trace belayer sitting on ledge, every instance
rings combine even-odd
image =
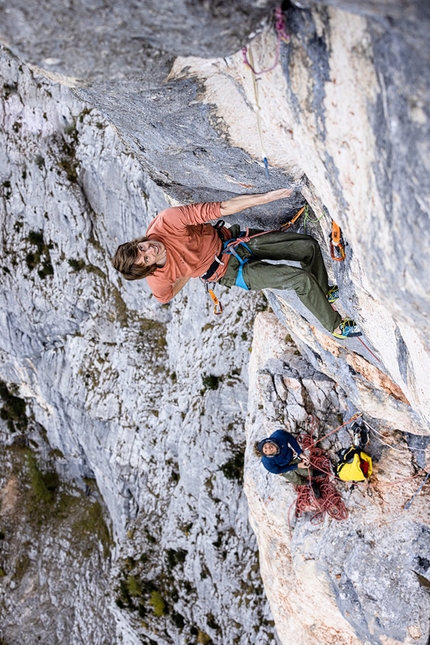
[[[266,288],[295,291],[300,300],[328,331],[338,338],[359,335],[355,322],[348,318],[343,319],[331,305],[338,297],[337,286],[330,287],[326,270],[318,242],[311,236],[290,232],[249,229],[246,241],[240,241],[244,236],[238,225],[215,227],[206,222],[238,213],[248,208],[268,203],[291,196],[292,189],[278,189],[263,194],[243,195],[221,202],[201,203],[169,208],[159,213],[150,224],[145,236],[119,246],[113,259],[113,266],[128,280],[146,279],[151,290],[158,301],[166,303],[176,296],[190,279],[199,277],[206,282],[218,282],[226,287],[239,286],[248,290],[260,290]],[[270,264],[264,260],[300,261],[301,268],[282,264]]]
[[[255,452],[257,456],[261,457],[261,461],[266,470],[272,473],[281,475],[288,481],[297,485],[306,485],[312,475],[312,469],[310,469],[308,459],[303,455],[303,451],[294,436],[288,432],[282,429],[278,429],[267,438],[255,443]]]

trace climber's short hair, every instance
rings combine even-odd
[[[134,265],[139,253],[138,245],[143,242],[147,241],[148,237],[142,237],[120,245],[117,249],[112,261],[114,268],[119,271],[126,280],[137,280],[145,278],[154,273],[157,269],[157,265],[146,266],[146,265]]]

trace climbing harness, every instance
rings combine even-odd
[[[209,288],[208,283],[211,282],[211,278],[216,272],[218,268],[224,264],[221,259],[223,254],[233,255],[239,264],[235,285],[245,290],[250,290],[243,277],[243,271],[244,265],[252,259],[253,254],[247,243],[252,239],[270,233],[280,231],[285,232],[296,222],[303,212],[307,212],[307,204],[293,216],[293,218],[281,226],[280,229],[273,229],[257,233],[253,235],[249,235],[249,227],[244,231],[240,231],[238,237],[225,240],[222,234],[222,230],[225,224],[224,220],[220,220],[213,226],[216,230],[220,238],[222,246],[219,255],[214,257],[214,261],[207,271],[199,278],[205,285],[206,292],[208,293],[214,305],[214,314],[219,315],[224,311],[221,303],[216,296],[213,290]],[[243,259],[235,248],[240,245],[243,246],[251,256]]]
[[[345,260],[345,251],[342,238],[342,233],[340,227],[332,220],[332,229],[330,237],[330,243],[331,257],[333,261],[341,261]]]
[[[246,242],[255,237],[259,236],[260,234],[249,236],[249,229],[247,228],[246,232],[240,232],[237,237],[226,241],[223,246],[223,253],[231,255],[235,257],[239,264],[238,272],[236,277],[235,286],[239,287],[245,290],[250,290],[243,277],[243,266],[252,258],[253,254]],[[235,248],[240,245],[242,246],[250,253],[250,257],[246,258],[242,258]]]
[[[240,286],[248,291],[249,289],[244,281],[242,276],[243,266],[252,258],[253,254],[247,243],[251,240],[266,234],[280,231],[284,232],[295,222],[302,213],[306,207],[303,207],[292,219],[291,221],[287,222],[278,229],[273,229],[266,231],[262,231],[253,235],[249,235],[249,227],[244,232],[240,232],[236,238],[228,240],[224,243],[223,252],[234,255],[240,264],[239,270],[241,274],[239,281],[244,283],[239,285],[236,279],[236,286]],[[243,245],[251,255],[251,257],[243,259],[234,251],[237,245]]]
[[[244,233],[242,230],[236,238],[224,240],[221,231],[224,225],[224,221],[220,220],[214,226],[218,233],[222,243],[220,254],[221,258],[223,254],[232,255],[236,258],[239,264],[238,272],[236,278],[235,285],[245,290],[250,290],[243,277],[243,267],[251,258],[253,254],[247,243],[251,239],[270,232],[266,231],[250,236],[248,227]],[[204,282],[206,291],[209,295],[214,305],[214,314],[218,315],[222,314],[223,310],[222,304],[218,299],[213,290],[209,287],[208,283],[218,267],[224,264],[216,255],[214,261],[208,271],[199,278]],[[242,258],[236,250],[237,245],[242,245],[249,252],[251,257],[247,258]]]
[[[277,35],[277,40],[275,58],[273,65],[269,68],[261,71],[255,71],[253,56],[251,48],[243,47],[242,52],[244,64],[251,70],[255,102],[255,108],[257,124],[257,128],[260,142],[261,154],[264,166],[266,177],[269,178],[269,166],[266,153],[264,147],[261,120],[261,109],[259,99],[259,89],[257,83],[259,79],[256,77],[269,72],[273,70],[279,62],[281,42],[290,43],[290,38],[285,29],[285,22],[283,12],[279,5],[275,10],[275,14],[276,20],[275,27]]]

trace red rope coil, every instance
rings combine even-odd
[[[348,519],[348,512],[339,492],[335,487],[332,479],[331,462],[322,449],[315,447],[312,437],[309,435],[301,435],[300,442],[303,448],[309,450],[309,460],[311,465],[314,469],[324,472],[326,477],[320,476],[314,477],[313,481],[317,484],[320,491],[320,497],[316,498],[309,479],[309,485],[294,486],[297,493],[296,506],[296,517],[299,518],[305,513],[309,512],[313,513],[310,521],[313,525],[322,523],[326,514],[333,519],[340,521]]]

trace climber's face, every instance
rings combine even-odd
[[[268,456],[273,455],[277,453],[277,448],[274,443],[268,442],[266,443],[265,443],[262,449],[263,453]]]
[[[138,243],[138,250],[139,254],[134,264],[138,266],[150,266],[155,265],[160,266],[164,266],[166,259],[166,250],[164,245],[162,242],[154,240],[146,240],[148,241]]]

